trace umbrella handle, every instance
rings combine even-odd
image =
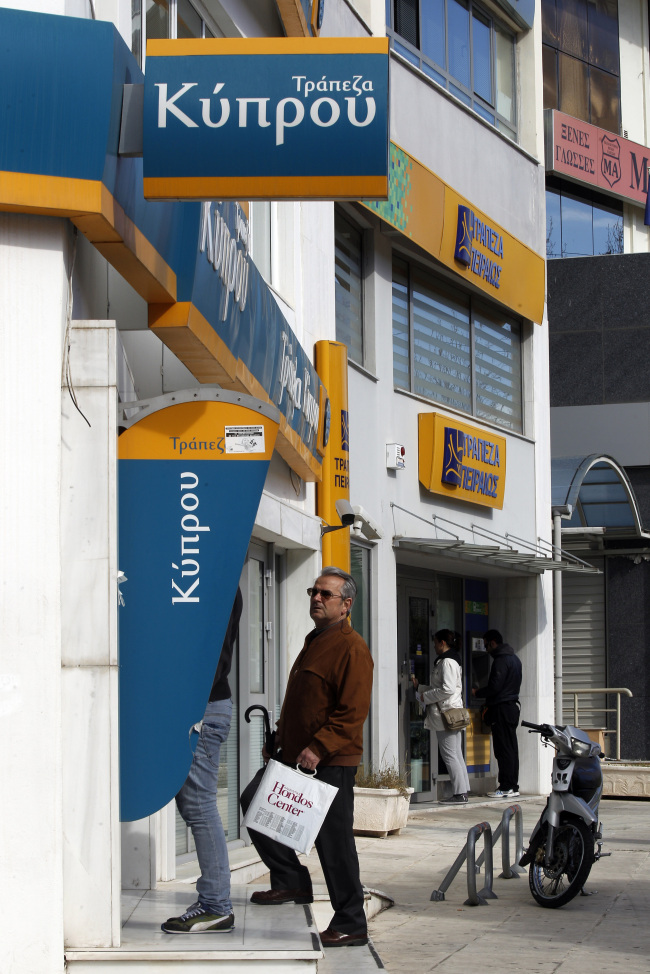
[[[244,716],[247,723],[250,723],[250,714],[254,711],[260,711],[263,717],[265,729],[265,733],[267,741],[271,738],[270,720],[267,708],[261,705],[250,705],[245,712]]]

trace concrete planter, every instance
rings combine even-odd
[[[354,819],[353,826],[355,834],[375,836],[384,838],[389,834],[398,833],[407,823],[410,804],[410,796],[413,792],[413,788],[407,789],[409,797],[404,797],[398,789],[380,788],[367,788],[354,786]]]

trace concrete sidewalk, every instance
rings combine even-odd
[[[466,840],[469,827],[486,820],[495,831],[508,802],[474,800],[469,806],[412,806],[408,826],[401,834],[383,839],[357,837],[363,885],[382,891],[394,900],[394,906],[370,920],[369,929],[376,954],[390,974],[424,974],[434,970],[440,974],[534,972],[541,974],[645,974],[650,971],[650,803],[645,800],[604,800],[600,806],[605,838],[604,851],[613,855],[594,864],[587,888],[595,895],[577,898],[558,911],[540,908],[529,893],[527,874],[511,880],[501,880],[501,843],[494,850],[494,891],[499,898],[484,906],[467,907],[467,873],[464,865],[441,902],[430,901],[431,892],[439,887]],[[325,962],[319,962],[319,973],[357,971],[361,966],[361,947],[327,951]],[[522,797],[525,843],[544,805],[544,799]],[[324,882],[315,851],[306,860],[316,884]],[[328,917],[315,913],[318,927],[326,926]],[[476,878],[479,891],[484,883],[484,871]],[[484,848],[479,838],[476,855]],[[514,855],[514,822],[511,843]]]

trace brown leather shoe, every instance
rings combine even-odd
[[[321,943],[323,947],[361,946],[368,944],[368,937],[367,932],[361,932],[354,934],[345,934],[330,928],[320,933]]]
[[[258,905],[280,905],[285,903],[310,904],[314,901],[312,893],[299,889],[272,889],[265,891],[255,891],[251,896],[250,902]]]

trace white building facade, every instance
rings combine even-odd
[[[339,482],[355,511],[350,560],[360,591],[354,618],[376,661],[364,759],[376,766],[397,763],[410,777],[416,802],[447,795],[449,778],[409,693],[411,672],[425,678],[433,658],[433,634],[442,627],[458,631],[465,659],[467,703],[488,674],[480,636],[497,627],[523,660],[522,713],[529,720],[549,719],[553,711],[553,635],[548,349],[544,286],[544,197],[541,23],[503,3],[446,3],[439,24],[426,3],[328,0],[320,35],[390,37],[390,185],[388,202],[243,202],[236,214],[250,235],[246,249],[265,328],[288,327],[311,364],[316,342],[348,347],[347,401],[332,409],[332,429],[345,426]],[[192,856],[191,840],[171,804],[147,820],[119,824],[119,595],[128,600],[128,579],[118,585],[118,431],[125,404],[213,385],[273,399],[246,364],[246,340],[236,369],[225,350],[181,315],[183,267],[204,257],[198,235],[186,231],[200,209],[168,209],[156,229],[140,221],[138,162],[116,162],[119,116],[110,105],[106,155],[93,178],[74,169],[75,152],[84,157],[93,135],[73,119],[55,168],[21,168],[8,145],[0,171],[0,273],[4,346],[2,395],[7,459],[1,472],[4,539],[2,709],[3,833],[12,837],[0,853],[4,952],[11,974],[53,974],[87,964],[88,952],[119,946],[121,893],[172,880]],[[278,447],[272,458],[240,580],[245,601],[232,684],[236,718],[222,760],[221,811],[233,856],[248,842],[239,822],[238,795],[260,763],[261,720],[245,723],[244,712],[257,702],[277,716],[287,673],[310,625],[306,592],[330,551],[322,537],[321,462],[282,421]],[[51,14],[82,42],[93,18],[115,27],[115,60],[137,81],[146,37],[273,36],[318,30],[318,4],[215,2],[207,4],[31,6],[15,35],[44,45]],[[477,707],[465,746],[473,792],[486,793],[497,773]],[[521,791],[543,792],[548,770],[535,740],[521,735]],[[37,934],[17,904],[23,896],[44,909]],[[14,92],[15,145],[27,145],[19,92]],[[109,67],[80,62],[80,82]],[[177,665],[192,665],[185,651]]]

